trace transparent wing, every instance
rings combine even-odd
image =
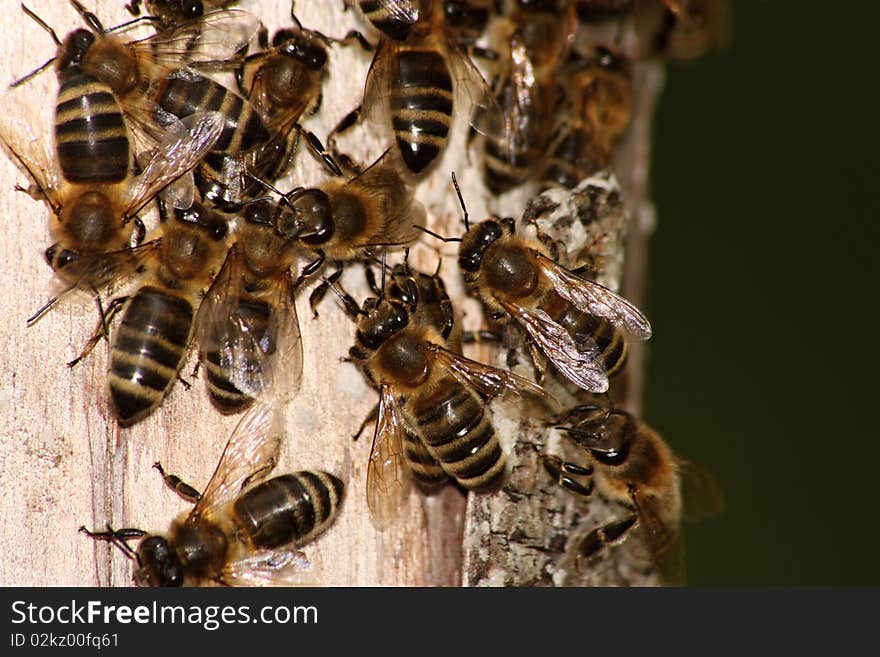
[[[540,400],[547,406],[559,410],[557,401],[540,386],[514,373],[475,361],[458,354],[432,343],[428,343],[427,348],[437,360],[467,386],[471,387],[483,394],[493,398],[510,393],[520,396],[529,396]]]
[[[465,111],[469,112],[468,121],[476,132],[500,140],[504,139],[510,130],[509,121],[491,88],[478,69],[469,58],[453,40],[447,40],[445,46],[448,54],[447,59],[453,80],[456,112]]]
[[[310,569],[311,565],[304,553],[295,549],[277,549],[253,552],[224,566],[221,577],[222,582],[230,586],[290,586],[303,583],[299,580],[302,573]]]
[[[686,581],[686,569],[684,555],[684,541],[680,526],[676,525],[672,526],[663,519],[663,515],[657,507],[657,498],[643,495],[637,489],[630,494],[638,515],[642,534],[663,582],[667,585],[683,585]]]
[[[390,138],[391,124],[389,105],[389,95],[390,81],[398,77],[399,73],[398,45],[389,40],[381,39],[373,58],[365,81],[362,105],[362,119],[365,124],[376,126],[382,131],[383,135]]]
[[[200,307],[197,328],[204,363],[208,353],[217,353],[220,367],[238,389],[252,397],[274,403],[295,395],[300,386],[303,366],[302,341],[291,282],[287,272],[269,283],[268,294],[255,301],[244,297],[243,280],[243,263],[237,247],[233,247]]]
[[[280,405],[258,402],[247,411],[233,431],[212,477],[191,513],[191,518],[202,516],[209,516],[219,508],[233,499],[245,485],[266,475],[274,468],[278,460],[283,432],[283,423]]]
[[[390,17],[396,21],[408,24],[414,24],[419,20],[421,0],[377,0],[377,4],[387,12]]]
[[[544,311],[539,309],[531,311],[517,305],[502,301],[501,304],[510,315],[515,318],[541,351],[563,376],[576,385],[590,392],[601,393],[607,391],[609,383],[605,371],[603,358],[595,344],[586,343],[578,346],[568,332],[558,324]]]
[[[681,484],[682,494],[682,517],[687,522],[693,522],[717,516],[723,512],[725,504],[724,494],[720,485],[713,475],[700,465],[686,460],[680,459],[678,463],[678,472]]]
[[[542,254],[533,252],[544,275],[548,277],[558,295],[571,303],[582,312],[604,318],[621,327],[632,335],[642,339],[650,338],[652,331],[650,324],[647,319],[637,307],[626,299],[597,283],[581,278]]]
[[[128,217],[135,214],[161,190],[174,181],[194,168],[211,149],[219,137],[223,128],[223,118],[219,112],[205,112],[191,115],[180,121],[181,131],[168,131],[166,141],[161,143],[130,190],[125,213]]]
[[[404,430],[403,421],[392,391],[389,386],[381,386],[380,391],[380,401],[377,422],[367,472],[367,501],[373,524],[377,529],[382,530],[389,526],[396,516],[409,491],[410,481],[403,448]]]
[[[197,21],[187,21],[130,44],[141,59],[169,68],[176,69],[184,65],[194,65],[232,60],[240,53],[259,30],[261,25],[258,18],[246,11],[232,9],[209,12]]]
[[[52,148],[52,139],[49,132],[38,137],[33,128],[39,123],[39,117],[26,103],[12,99],[17,97],[13,89],[0,103],[0,137],[11,160],[30,178],[36,189],[30,191],[34,197],[42,196],[55,211],[61,205],[56,196],[57,190],[62,181],[59,167],[55,164],[57,160]]]

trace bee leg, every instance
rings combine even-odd
[[[133,528],[123,528],[115,530],[108,525],[107,530],[103,532],[94,532],[89,530],[84,526],[80,526],[78,531],[84,534],[90,538],[97,541],[101,540],[106,541],[114,545],[124,553],[129,559],[136,560],[136,554],[132,548],[126,542],[136,538],[142,538],[148,534],[144,530]]]
[[[192,384],[188,381],[179,373],[176,376],[177,380],[183,385],[185,390],[190,390],[192,386]]]
[[[342,261],[336,261],[337,268],[335,272],[321,282],[312,292],[309,297],[309,303],[315,319],[319,316],[316,309],[326,294],[328,288],[335,285],[343,273],[344,268]],[[359,307],[350,295],[339,289],[339,295],[348,310],[350,303],[353,303],[355,308],[359,310]]]
[[[100,317],[97,327],[83,349],[77,357],[67,363],[68,368],[73,368],[91,353],[100,340],[109,338],[109,326],[116,315],[128,297],[118,297],[112,300],[105,311],[101,303],[100,296],[96,294],[95,299],[98,306]]]
[[[535,371],[536,375],[536,383],[542,387],[546,378],[547,366],[547,362],[545,357],[535,345],[530,342],[529,345],[529,350]]]
[[[135,227],[134,236],[134,246],[138,246],[142,243],[145,238],[146,234],[146,228],[143,222],[138,216],[133,219],[133,223]]]
[[[200,372],[201,363],[201,359],[198,359],[190,375],[190,378],[198,378],[199,370]]]
[[[165,485],[173,491],[183,499],[194,504],[200,500],[201,494],[195,488],[184,482],[176,475],[166,473],[161,463],[157,461],[153,464],[153,468],[157,470],[162,477]]]
[[[301,129],[305,134],[307,143],[309,148],[315,157],[320,160],[333,175],[341,177],[343,174],[342,170],[334,157],[335,153],[328,150],[316,135],[309,130]]]
[[[358,43],[365,52],[373,52],[377,47],[370,43],[362,33],[356,30],[351,30],[341,39],[336,39],[336,42],[342,45],[348,45],[354,42]]]
[[[141,15],[141,9],[140,5],[142,0],[132,0],[124,5],[124,9],[128,11],[132,16],[137,17]]]
[[[319,90],[317,97],[313,106],[309,109],[308,114],[310,116],[314,116],[319,112],[323,102],[323,90]]]
[[[571,477],[586,477],[592,475],[593,469],[589,466],[585,467],[572,463],[563,461],[558,457],[544,454],[541,458],[544,468],[555,480],[557,484],[573,493],[585,497],[590,497],[593,491],[593,483],[592,479],[585,485],[578,482]]]
[[[502,342],[502,337],[499,333],[488,330],[480,330],[476,331],[462,331],[461,340],[463,344],[469,344],[489,342]]]
[[[637,523],[637,515],[631,515],[624,519],[608,523],[593,530],[578,542],[576,549],[575,566],[578,573],[583,573],[585,564],[593,563],[601,554],[604,549],[623,542],[629,532]]]
[[[334,128],[328,133],[327,140],[327,144],[332,154],[337,157],[341,155],[337,148],[336,143],[337,135],[344,133],[350,129],[362,119],[363,105],[358,105],[340,120]]]
[[[305,280],[319,270],[323,265],[326,259],[326,256],[323,251],[318,251],[318,257],[313,261],[307,264],[302,270],[293,284],[292,289],[295,291],[303,284]]]
[[[374,270],[373,270],[369,261],[365,259],[363,263],[367,284],[372,293],[379,297],[382,295],[382,291],[377,283]]]
[[[367,416],[360,425],[358,431],[352,435],[352,440],[358,440],[361,435],[369,424],[377,421],[379,412],[379,405],[380,404],[376,403]]]

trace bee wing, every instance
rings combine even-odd
[[[404,430],[403,422],[393,392],[388,385],[380,387],[380,399],[378,415],[367,473],[367,501],[373,525],[381,531],[391,524],[409,491],[410,481],[403,448]]]
[[[262,550],[250,553],[240,559],[230,562],[224,566],[220,579],[229,586],[290,586],[303,583],[299,580],[301,573],[309,569],[311,565],[304,553],[295,549],[282,549],[272,550]]]
[[[377,4],[388,13],[391,18],[396,21],[408,24],[414,24],[420,19],[420,0],[377,0]]]
[[[651,337],[652,330],[649,321],[636,306],[621,296],[599,284],[580,277],[542,254],[534,252],[538,263],[543,273],[552,282],[555,292],[582,312],[604,318],[621,327],[630,334],[641,339],[647,339]]]
[[[292,396],[298,391],[301,381],[303,362],[302,344],[292,285],[288,275],[272,287],[272,298],[267,299],[269,313],[265,327],[255,325],[253,317],[242,308],[242,263],[237,248],[232,247],[220,272],[199,307],[198,330],[203,362],[207,353],[216,352],[219,356],[220,367],[230,375],[230,380],[240,391],[258,399],[279,403],[282,397]]]
[[[553,320],[545,311],[538,309],[531,311],[512,303],[501,301],[500,303],[509,314],[515,318],[542,352],[569,381],[590,392],[599,393],[607,391],[609,384],[600,352],[594,343],[587,342],[578,346],[568,332]]]
[[[399,59],[397,55],[397,46],[389,40],[381,39],[375,53],[366,77],[363,96],[363,111],[365,122],[370,125],[379,126],[387,133],[390,125],[389,102],[389,80],[397,78],[399,71]]]
[[[453,80],[457,108],[467,108],[470,112],[468,120],[473,129],[479,133],[501,140],[510,131],[509,120],[482,74],[469,58],[453,40],[447,40],[446,47],[448,55],[447,59]]]
[[[201,63],[213,63],[231,60],[241,53],[248,43],[259,30],[261,25],[257,17],[243,10],[230,9],[209,12],[197,21],[187,21],[135,42],[131,45],[143,60],[176,70],[183,65],[197,65]]]
[[[545,405],[559,412],[559,406],[555,399],[540,386],[514,373],[472,360],[433,343],[428,343],[428,349],[439,363],[451,371],[455,377],[467,386],[471,387],[483,394],[493,398],[510,393],[520,396],[528,396],[538,399]]]
[[[637,511],[642,534],[663,582],[667,585],[680,586],[686,583],[686,569],[684,557],[684,539],[680,526],[672,526],[664,520],[657,507],[657,502],[656,498],[643,495],[640,491],[636,490],[631,493],[631,499]]]
[[[28,104],[6,97],[0,106],[0,138],[5,146],[10,159],[27,175],[36,186],[38,191],[53,208],[59,206],[53,195],[61,183],[60,169],[52,163],[58,162],[51,146],[52,140],[44,136],[40,137],[35,134],[33,127],[40,122],[38,118],[29,108]],[[14,96],[14,92],[6,92]]]
[[[682,492],[682,517],[687,522],[692,522],[717,516],[722,513],[725,505],[724,495],[720,485],[713,475],[700,465],[687,460],[679,459],[678,470]]]
[[[130,190],[125,215],[130,216],[135,214],[160,191],[174,181],[193,169],[211,149],[219,137],[223,128],[223,118],[219,112],[206,112],[191,115],[180,121],[180,129],[167,132],[167,138],[157,149]]]
[[[233,431],[212,477],[192,511],[190,517],[209,516],[217,509],[230,501],[248,484],[263,477],[274,468],[278,460],[283,432],[283,420],[280,405],[259,401],[247,411]]]

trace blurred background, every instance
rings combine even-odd
[[[659,224],[651,242],[647,309],[656,333],[648,345],[645,418],[683,455],[705,465],[721,482],[728,501],[724,516],[687,527],[689,582],[693,585],[880,585],[877,470],[880,465],[880,432],[878,426],[877,268],[880,237],[877,186],[877,108],[873,101],[880,7],[866,3],[839,5],[816,3],[796,8],[789,2],[732,2],[732,38],[727,49],[691,62],[671,63],[655,122],[653,186]]]

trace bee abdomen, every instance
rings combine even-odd
[[[397,145],[408,168],[415,173],[421,173],[437,158],[445,146],[448,135],[453,106],[453,84],[449,69],[443,56],[434,50],[406,49],[399,52],[399,75],[396,86],[391,93],[390,104],[393,128]]]
[[[233,509],[235,520],[256,548],[271,549],[290,544],[298,546],[306,543],[325,530],[334,520],[342,503],[344,488],[343,482],[331,474],[314,471],[301,471],[268,479],[246,491],[235,501]]]
[[[593,343],[598,348],[606,375],[611,378],[620,372],[626,364],[627,352],[627,345],[624,331],[616,326],[606,319],[583,313],[578,313],[575,321],[569,322],[564,320],[559,323],[571,332],[576,344],[582,344]]]
[[[394,18],[390,13],[375,0],[360,0],[359,4],[362,11],[369,22],[377,29],[394,40],[401,41],[405,40],[408,36],[411,24],[405,22]]]
[[[416,426],[431,456],[439,462],[446,473],[467,489],[479,492],[491,490],[499,486],[504,474],[505,460],[490,420],[487,416],[482,402],[475,394],[454,380],[447,379],[436,393],[423,400],[416,412]]]
[[[253,398],[240,390],[230,379],[231,373],[222,366],[220,353],[215,349],[209,349],[204,352],[203,362],[207,372],[206,380],[210,397],[215,406],[223,413],[230,414],[242,411],[253,402]],[[258,300],[241,300],[239,306],[240,321],[244,322],[252,333],[257,338],[261,349],[267,355],[275,352],[275,337],[271,332],[270,326],[271,308],[266,302]]]
[[[569,131],[554,147],[543,170],[541,177],[543,181],[556,183],[568,188],[573,188],[583,179],[604,167],[608,163],[586,131],[582,129]]]
[[[440,489],[447,482],[448,477],[439,463],[430,453],[419,437],[409,431],[404,431],[404,444],[403,444],[406,457],[414,483],[425,494],[431,494]]]
[[[121,182],[128,174],[130,159],[129,140],[120,107],[108,87],[76,67],[70,67],[59,73],[60,88],[56,108],[55,130],[56,148],[62,173],[67,181],[76,183],[93,182]]]
[[[159,405],[175,379],[185,355],[193,320],[193,307],[184,299],[170,296],[155,288],[147,286],[141,289],[130,301],[113,340],[108,377],[111,396],[119,424],[129,426],[146,416]]]

